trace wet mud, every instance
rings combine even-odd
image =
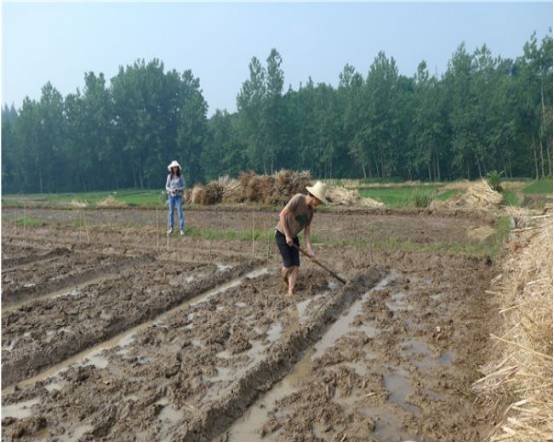
[[[173,239],[153,235],[148,220],[129,231],[106,228],[99,219],[97,229],[89,231],[91,242],[79,242],[78,234],[55,226],[30,229],[25,239],[10,225],[3,233],[3,251],[21,276],[32,262],[42,277],[37,280],[38,288],[49,282],[48,274],[63,254],[25,262],[24,255],[38,257],[60,248],[88,257],[106,257],[116,262],[148,256],[148,262],[103,273],[92,280],[72,284],[14,304],[2,314],[2,436],[3,440],[50,441],[103,440],[132,441],[251,440],[331,440],[336,441],[479,440],[487,430],[469,387],[478,376],[477,369],[484,359],[490,309],[485,292],[496,270],[486,259],[431,252],[378,252],[350,246],[316,246],[318,256],[350,281],[344,287],[308,261],[303,261],[296,295],[290,299],[278,274],[279,260],[272,248],[260,244],[253,255],[250,242]],[[352,237],[372,239],[389,231],[415,242],[452,238],[462,241],[468,228],[483,225],[480,220],[417,216],[417,222],[407,216],[318,214],[318,233],[341,241]],[[208,227],[218,225],[225,216],[231,224],[251,226],[251,213],[226,214],[196,222]],[[269,224],[266,213],[254,214],[258,221]],[[130,215],[117,215],[121,224]]]
[[[2,313],[2,385],[6,386],[32,375],[44,368],[131,327],[152,318],[203,291],[210,289],[220,283],[251,269],[251,264],[242,265],[219,272],[215,265],[182,265],[154,263],[125,269],[116,276],[84,287],[78,290],[39,300]]]

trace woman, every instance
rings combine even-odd
[[[179,223],[180,235],[184,235],[185,222],[182,204],[182,201],[184,189],[184,180],[181,173],[181,167],[177,161],[172,161],[168,168],[169,173],[166,182],[166,190],[168,194],[169,216],[169,221],[168,219],[169,227],[167,234],[169,235],[173,232],[174,222],[174,208],[177,207],[179,215]]]

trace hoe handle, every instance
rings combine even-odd
[[[335,272],[320,262],[315,258],[309,255],[304,249],[299,246],[295,244],[292,245],[297,249],[304,255],[307,257],[313,262],[325,270],[329,273],[335,278],[339,281],[344,284],[346,284],[346,280],[341,277]]]

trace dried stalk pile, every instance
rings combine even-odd
[[[485,180],[480,180],[479,182],[470,184],[465,188],[465,192],[462,194],[449,200],[443,201],[434,200],[431,204],[431,209],[448,209],[453,210],[457,209],[474,210],[487,210],[494,209],[500,206],[503,198],[501,194],[492,189]]]
[[[494,412],[496,425],[489,436],[490,440],[527,441],[552,441],[552,232],[552,216],[529,217],[525,223],[517,224],[527,226],[514,231],[515,238],[510,241],[511,256],[504,265],[502,276],[493,293],[501,307],[499,312],[502,317],[502,328],[498,335],[492,334],[494,358],[490,363],[481,368],[484,377],[474,383],[474,387],[486,409]]]
[[[327,192],[327,198],[332,205],[355,206],[360,206],[372,208],[378,208],[385,207],[383,203],[373,199],[360,197],[360,196],[357,190],[350,190],[343,187],[337,187],[330,187]]]

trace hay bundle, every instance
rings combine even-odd
[[[361,198],[357,190],[351,190],[338,186],[328,188],[327,194],[327,198],[332,205],[355,206],[361,206],[369,208],[379,208],[384,207],[384,203],[378,201],[370,198]]]
[[[221,184],[216,181],[212,181],[205,186],[204,191],[204,199],[202,204],[210,205],[220,203],[223,199],[224,192],[224,188]]]
[[[192,202],[192,190],[187,188],[184,192],[184,200],[186,204],[191,204]],[[167,196],[164,200],[165,201],[167,200]]]
[[[84,208],[88,206],[89,205],[85,202],[77,200],[71,200],[69,204],[70,207],[75,208]]]
[[[241,186],[239,180],[235,179],[230,179],[225,181],[223,185],[223,201],[234,203],[242,201],[242,193]]]
[[[273,190],[275,177],[262,175],[256,175],[254,172],[250,171],[241,174],[239,178],[242,190],[242,194],[243,200],[254,202],[266,203],[270,200]]]
[[[502,202],[503,196],[491,188],[485,180],[480,180],[479,182],[473,183],[467,186],[464,193],[447,201],[433,201],[431,204],[431,209],[447,209],[488,210],[498,208]]]
[[[96,207],[111,208],[122,208],[127,207],[127,203],[117,200],[112,196],[108,196],[108,197],[101,201],[97,203]]]
[[[349,206],[357,203],[360,198],[358,192],[354,190],[350,190],[339,186],[328,188],[327,193],[327,198],[331,204],[336,205],[344,205]]]
[[[192,190],[190,199],[191,203],[196,204],[204,204],[204,203],[206,196],[206,191],[204,187],[199,185],[195,185]]]
[[[369,208],[382,208],[386,205],[384,203],[373,199],[368,197],[365,197],[360,199],[359,204],[361,206]]]
[[[298,172],[284,169],[274,174],[274,189],[273,189],[270,203],[285,203],[293,196],[298,193],[306,193],[306,186],[309,186],[311,182],[311,176],[309,171],[304,171]]]

